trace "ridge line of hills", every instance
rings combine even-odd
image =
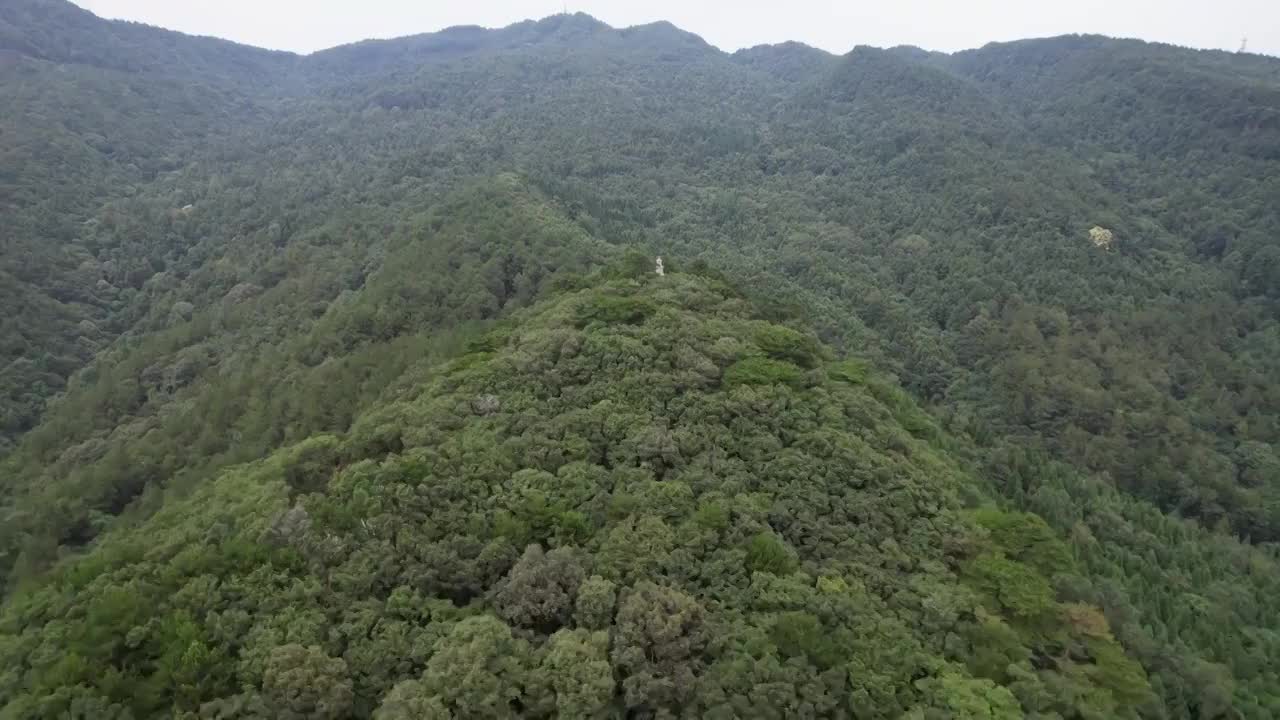
[[[284,55],[97,18],[59,0],[26,0],[0,5],[0,47],[47,54],[0,53],[0,204],[7,220],[0,268],[0,717],[59,717],[80,708],[99,717],[433,717],[484,707],[483,715],[743,713],[758,707],[807,716],[1265,718],[1280,715],[1279,551],[1280,527],[1280,61],[1084,35],[1021,41],[950,54],[860,47],[841,57],[790,44],[723,53],[666,26],[586,42],[555,18],[455,41],[437,34],[344,47],[275,82],[262,82]],[[509,655],[473,697],[461,695],[451,668],[481,667]],[[688,408],[636,387],[639,381],[703,391],[706,404]],[[685,623],[674,635],[652,623],[654,608]],[[665,287],[651,277],[653,255],[671,260]],[[669,346],[684,331],[697,335],[695,354]]]
[[[562,276],[549,296],[480,337],[444,367],[420,362],[394,400],[357,419],[346,436],[318,435],[226,472],[134,528],[123,530],[15,596],[2,622],[16,632],[0,648],[10,672],[24,675],[26,692],[6,698],[6,716],[44,716],[68,707],[100,717],[174,713],[181,717],[421,717],[693,712],[699,715],[977,712],[1000,718],[1021,717],[1019,697],[1044,696],[1042,711],[1068,711],[1070,693],[1090,693],[1096,711],[1128,716],[1155,699],[1139,665],[1124,655],[1099,608],[1054,600],[1049,578],[1078,571],[1067,549],[1039,517],[985,506],[963,512],[957,496],[982,497],[971,476],[937,452],[959,447],[897,388],[856,361],[837,362],[811,335],[764,320],[735,289],[701,267],[654,276],[645,257],[632,256],[588,278]],[[295,624],[272,610],[274,586],[307,596],[289,612],[331,617],[334,629]],[[153,670],[99,675],[102,666]],[[60,613],[56,597],[82,598]]]
[[[624,37],[660,32],[665,35],[682,37],[727,56],[786,49],[833,57],[842,57],[859,48],[872,46],[857,45],[845,53],[833,52],[793,40],[760,44],[731,51],[726,51],[708,43],[695,33],[684,30],[665,20],[616,28],[584,12],[560,13],[539,19],[527,19],[499,27],[487,27],[476,25],[456,25],[429,32],[415,33],[389,38],[374,38],[349,42],[304,53],[285,50],[273,50],[213,36],[196,35],[129,20],[100,18],[91,11],[65,1],[23,0],[12,4],[9,13],[44,11],[64,25],[77,25],[86,18],[131,32],[169,33],[184,40],[208,46],[223,44],[258,54],[302,60],[337,52],[347,52],[378,45],[435,44],[439,41],[479,40],[485,36],[522,38],[525,30],[561,29],[568,25],[580,31],[597,31]],[[1210,48],[1194,48],[1134,38],[1112,38],[1101,34],[1074,33],[1008,41],[992,41],[980,47],[949,52],[923,49],[912,45],[900,45],[885,49],[893,52],[928,57],[943,57],[1002,49],[1015,49],[1019,44],[1066,40],[1084,40],[1136,44],[1145,48],[1240,58],[1275,59],[1255,53],[1239,53]],[[43,54],[18,38],[8,37],[8,49],[22,51],[25,43],[29,54],[44,59],[56,59]],[[74,52],[74,48],[66,47],[65,51]]]

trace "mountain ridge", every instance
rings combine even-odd
[[[579,340],[603,363],[649,362],[663,341],[650,318],[682,318],[663,332],[716,325],[707,299],[752,308],[716,355],[732,392],[792,397],[839,357],[828,381],[872,389],[848,434],[888,438],[876,457],[885,499],[909,495],[913,473],[895,464],[923,447],[948,469],[959,513],[939,523],[991,557],[947,570],[989,615],[1006,600],[1051,609],[1044,635],[980,623],[982,637],[927,631],[921,685],[879,672],[876,658],[849,669],[847,647],[816,638],[842,627],[894,629],[924,581],[938,579],[934,546],[913,547],[911,521],[881,525],[876,537],[823,526],[833,501],[807,492],[735,508],[774,523],[793,549],[850,538],[829,552],[889,558],[861,612],[833,601],[862,591],[826,584],[733,585],[775,599],[738,650],[710,644],[812,714],[833,714],[830,693],[866,691],[853,702],[873,716],[905,713],[906,703],[985,702],[1017,716],[1263,719],[1280,713],[1275,538],[1280,537],[1280,218],[1271,62],[1073,36],[949,55],[861,47],[842,57],[794,44],[723,53],[665,24],[627,35],[585,17],[379,43],[311,62],[130,27],[32,25],[26,36],[97,63],[0,61],[0,203],[8,221],[0,260],[0,692],[12,715],[53,717],[78,702],[160,715],[174,702],[186,712],[233,718],[284,713],[289,663],[346,688],[355,716],[453,704],[441,674],[465,644],[510,649],[527,714],[548,713],[546,687],[565,673],[527,673],[527,651],[635,673],[634,652],[610,654],[611,643],[644,637],[626,627],[565,627],[553,647],[545,616],[501,615],[498,597],[532,578],[621,562],[620,545],[665,542],[666,532],[626,499],[601,514],[582,511],[636,541],[557,554],[546,533],[578,533],[580,518],[535,500],[497,527],[477,518],[409,594],[352,596],[378,627],[410,634],[374,652],[399,659],[394,673],[370,672],[369,627],[343,610],[258,588],[263,603],[298,608],[286,628],[216,607],[174,605],[163,625],[129,610],[151,595],[150,572],[182,583],[251,583],[240,572],[266,562],[307,598],[396,559],[335,570],[321,546],[309,559],[327,568],[318,576],[276,542],[308,521],[291,514],[295,493],[327,493],[326,477],[356,478],[333,447],[412,473],[402,445],[580,420],[571,392],[531,399],[514,418],[501,411],[504,394],[469,385],[427,424],[415,419],[440,379],[504,362],[494,382],[563,380],[562,355],[532,357],[522,321]],[[239,510],[195,507],[224,477],[284,514],[237,525]],[[607,421],[563,435],[555,454],[579,452],[574,433],[604,433],[603,451],[671,456],[665,435],[614,437]],[[1068,552],[1032,573],[986,543],[1018,539]],[[691,621],[719,611],[638,582],[626,592]],[[325,500],[327,521],[351,515],[350,540],[368,508],[366,489]],[[767,486],[813,458],[696,484]],[[718,549],[782,568],[794,557],[768,540]],[[766,707],[718,674],[706,707]],[[738,561],[669,563],[647,582],[672,590],[687,569],[744,568]],[[668,286],[691,290],[678,309],[654,286],[653,257],[668,259]],[[437,584],[463,565],[486,568],[466,591]],[[94,614],[138,646],[95,636],[78,618]],[[459,445],[470,465],[520,452],[522,434],[480,457]],[[671,356],[679,383],[710,368],[694,356]],[[855,492],[852,465],[822,475],[837,492]],[[684,507],[646,483],[643,507]],[[129,677],[116,687],[84,670],[95,662]],[[1113,662],[1115,687],[1079,659]],[[737,435],[689,441],[737,452]],[[364,628],[330,642],[315,627]],[[612,481],[573,475],[576,486],[608,490]],[[917,647],[898,627],[885,648]],[[377,475],[378,493],[409,476]],[[1026,566],[1028,549],[999,551]]]
[[[996,633],[1014,633],[1027,656],[1056,655],[1057,669],[1036,671],[1026,659],[1017,692],[1058,683],[1094,691],[1093,703],[1111,715],[1128,716],[1151,695],[1139,670],[1119,652],[1096,608],[1053,603],[1043,573],[1062,569],[1067,558],[1036,519],[989,509],[961,522],[955,496],[962,471],[932,453],[949,442],[907,399],[857,363],[830,363],[828,352],[800,331],[760,320],[734,289],[718,281],[676,271],[655,277],[644,261],[631,260],[596,277],[570,281],[405,394],[355,422],[348,437],[318,436],[213,480],[188,502],[174,503],[134,532],[120,534],[20,597],[11,614],[39,606],[38,597],[68,588],[110,604],[89,610],[98,625],[71,630],[72,637],[130,636],[129,644],[72,642],[89,666],[156,667],[155,673],[123,671],[104,683],[70,664],[41,668],[38,628],[54,620],[42,614],[4,617],[29,629],[2,657],[31,675],[34,693],[7,699],[7,713],[50,713],[66,701],[48,691],[79,678],[82,708],[150,715],[169,705],[197,717],[250,708],[267,713],[307,706],[310,695],[336,691],[325,712],[387,717],[406,694],[434,699],[455,713],[569,713],[575,701],[602,710],[784,713],[799,706],[824,715],[861,703],[916,713],[980,703],[997,717],[1013,717],[1018,700],[986,670],[934,657],[942,641],[921,627],[950,620],[979,649]],[[261,589],[247,590],[266,571],[282,584],[324,577],[328,592],[313,597],[308,613],[362,607],[394,624],[398,596],[433,609],[432,633],[448,638],[480,623],[506,640],[520,674],[497,700],[442,681],[450,641],[442,640],[426,665],[406,657],[393,675],[384,670],[389,638],[331,628],[342,640],[284,630],[298,645],[277,645],[281,630]],[[535,674],[552,670],[531,647],[549,652],[569,636],[613,627],[613,641],[593,643],[624,680],[592,682],[590,695],[551,676],[549,694]],[[635,613],[661,611],[652,593],[690,614],[687,651],[643,650],[650,630],[630,627]],[[326,683],[283,692],[272,677],[285,652],[343,657]],[[198,592],[210,562],[236,591],[249,640],[243,646],[191,617],[223,616],[224,591]],[[805,508],[824,494],[848,531],[834,536]],[[916,623],[861,620],[858,604],[899,606]],[[241,677],[265,689],[239,693],[220,668],[231,654],[248,660]],[[793,696],[755,696],[750,688],[766,680],[794,685]],[[605,589],[619,596],[591,614],[578,597]],[[161,616],[152,629],[132,629],[140,602]],[[842,665],[878,664],[875,677],[844,676]],[[886,635],[910,651],[894,660],[876,641]],[[159,551],[141,552],[138,543],[161,532],[169,538]],[[745,675],[737,667],[752,643],[758,668]],[[541,564],[555,560],[567,576],[547,576]],[[212,549],[191,541],[202,534],[219,536]],[[896,524],[895,541],[867,554]],[[904,568],[919,568],[910,586],[898,580]],[[957,608],[929,610],[950,594]]]
[[[689,36],[725,55],[764,48],[800,44],[828,55],[843,56],[853,51],[860,44],[856,43],[843,53],[817,48],[798,41],[787,40],[727,50],[709,44],[694,32],[684,30],[665,20],[620,27],[615,27],[584,12],[557,13],[538,19],[532,18],[513,22],[503,26],[457,25],[429,31],[386,38],[368,38],[344,43],[303,53],[286,50],[275,50],[208,35],[197,35],[130,20],[104,18],[67,0],[16,0],[11,6],[10,13],[22,8],[61,8],[70,7],[103,23],[117,27],[145,29],[202,42],[213,41],[268,54],[304,58],[358,45],[428,40],[463,34],[513,34],[514,30],[560,24],[566,16],[586,28],[621,34],[641,32],[657,29],[675,30],[679,36]],[[1258,53],[1242,53],[1213,48],[1198,48],[1159,41],[1127,37],[1116,37],[1093,33],[1065,33],[1012,40],[988,42],[979,47],[949,51],[930,50],[912,45],[901,45],[883,49],[919,51],[931,56],[950,56],[1001,49],[1023,43],[1041,43],[1049,41],[1075,41],[1097,39],[1111,42],[1136,43],[1145,47],[1213,54],[1225,59],[1231,58],[1265,62],[1278,62],[1280,58]]]

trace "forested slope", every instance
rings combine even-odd
[[[610,250],[558,215],[513,178],[503,177],[456,192],[428,215],[410,214],[381,244],[333,243],[333,236],[350,226],[325,228],[291,243],[289,258],[262,259],[261,276],[270,288],[245,281],[196,305],[187,301],[186,316],[172,316],[143,340],[103,356],[89,373],[82,376],[52,417],[30,435],[9,461],[13,512],[0,533],[5,558],[22,576],[51,562],[61,545],[87,543],[124,510],[145,514],[162,505],[164,492],[194,485],[219,466],[260,457],[285,442],[296,442],[315,432],[345,430],[353,417],[406,368],[423,357],[444,357],[501,310],[529,302],[554,274],[586,269]],[[192,276],[189,288],[218,283],[216,265]],[[381,270],[363,277],[376,257]],[[248,249],[237,260],[246,264],[254,259]]]
[[[962,509],[958,494],[975,481],[943,454],[951,441],[896,388],[857,362],[831,362],[829,351],[800,331],[754,318],[750,305],[723,283],[684,273],[652,276],[642,258],[637,273],[578,283],[472,343],[475,349],[443,367],[415,366],[408,383],[341,437],[321,435],[230,471],[136,528],[116,535],[12,601],[3,626],[22,630],[3,639],[6,716],[50,718],[68,710],[101,718],[175,711],[203,717],[415,717],[590,716],[612,709],[644,714],[925,716],[938,712],[1014,719],[1024,711],[1132,716],[1155,699],[1139,665],[1125,656],[1098,608],[1056,600],[1050,581],[1079,572],[1066,547],[1035,515]]]
[[[191,187],[175,180],[187,166],[214,160],[231,137],[251,133],[264,114],[263,95],[277,89],[267,80],[294,58],[213,39],[198,39],[125,23],[106,23],[67,2],[21,1],[0,5],[0,122],[5,136],[0,151],[0,206],[5,214],[4,253],[0,260],[0,292],[6,310],[0,324],[0,451],[38,422],[46,399],[63,389],[68,377],[147,311],[146,282],[180,260],[195,238],[175,230],[185,207],[197,199]]]
[[[283,450],[325,433],[347,448],[358,426],[404,393],[422,393],[439,367],[496,322],[630,249],[710,264],[750,298],[758,318],[811,326],[836,355],[858,357],[886,389],[900,383],[950,439],[930,451],[954,469],[960,509],[989,503],[1041,516],[1071,558],[1071,569],[1046,571],[1055,603],[1100,607],[1112,635],[1147,676],[1126,699],[1044,659],[1071,646],[1063,635],[1019,635],[1044,692],[951,647],[927,651],[965,670],[958,677],[1008,688],[1027,714],[1137,713],[1151,717],[1268,717],[1279,712],[1276,540],[1280,535],[1280,323],[1280,212],[1280,60],[1085,36],[997,44],[953,55],[860,47],[841,57],[793,43],[727,54],[666,23],[617,31],[583,14],[350,45],[302,57],[98,19],[60,0],[15,0],[0,7],[0,194],[6,222],[0,269],[4,353],[0,361],[0,578],[32,604],[11,607],[6,634],[43,625],[53,577],[131,533],[142,542],[198,513],[184,498],[271,456],[250,486],[277,472]],[[182,697],[156,657],[102,656],[149,688],[135,710],[145,716],[265,683],[258,669]],[[80,680],[25,661],[3,690],[23,703],[69,691]],[[904,697],[866,705],[888,715],[933,701],[913,680]],[[966,548],[943,552],[953,581],[976,593]],[[494,609],[487,584],[467,596],[441,595],[469,613]],[[368,714],[388,687],[355,684],[353,709]],[[665,566],[654,577],[703,602],[702,591]],[[978,515],[943,523],[983,544]],[[188,609],[207,650],[212,613]],[[876,542],[903,543],[908,527],[896,524]],[[1110,248],[1089,241],[1096,225],[1112,231]],[[92,703],[134,691],[97,687]],[[575,541],[587,565],[600,553]],[[399,456],[396,444],[365,451]]]

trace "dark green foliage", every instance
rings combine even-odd
[[[993,541],[1000,550],[1017,561],[1028,564],[1047,577],[1068,571],[1073,563],[1066,547],[1043,519],[1033,514],[1002,512],[992,509],[984,509],[975,512],[973,516],[977,523],[989,531]]]
[[[746,551],[746,569],[751,572],[766,572],[778,575],[787,575],[795,570],[796,562],[792,551],[772,533],[762,532],[751,538]]]
[[[769,356],[775,359],[789,362],[807,368],[813,368],[819,360],[819,346],[815,340],[803,334],[789,328],[777,325],[766,325],[757,330],[753,338],[755,343]]]
[[[1034,619],[1042,616],[1053,608],[1053,592],[1045,577],[1023,564],[993,553],[988,553],[980,556],[973,561],[968,571],[975,579],[976,586],[984,590],[997,605],[996,610],[1010,613],[1020,619]]]
[[[318,646],[304,647],[294,644],[273,648],[264,666],[262,683],[264,696],[275,717],[290,720],[309,718],[320,720],[337,720],[349,715],[352,696],[351,682],[347,675],[346,663],[342,659],[328,657]]]
[[[833,364],[828,371],[830,377],[836,380],[852,384],[861,384],[867,381],[868,369],[866,363],[855,360],[845,360]]]
[[[590,630],[599,630],[607,628],[612,624],[616,602],[616,588],[615,584],[597,575],[587,579],[579,586],[574,615],[575,623],[580,627]]]
[[[583,576],[582,570],[571,550],[561,547],[546,554],[539,545],[530,545],[497,589],[494,604],[500,616],[515,625],[534,628],[548,634],[568,623]]]
[[[395,394],[367,411],[343,434],[311,437],[250,463],[231,467],[133,527],[114,527],[79,558],[69,559],[9,599],[0,618],[1,699],[20,717],[58,717],[67,688],[81,688],[84,703],[149,717],[171,708],[184,717],[493,717],[614,714],[779,715],[799,706],[827,716],[855,706],[880,717],[985,702],[1004,709],[1012,697],[1027,710],[1134,717],[1151,695],[1141,670],[1111,635],[1101,610],[1058,593],[1039,567],[1070,575],[1076,567],[1029,514],[962,513],[956,491],[976,482],[963,467],[895,424],[910,400],[888,407],[868,387],[815,377],[805,385],[722,385],[713,370],[756,354],[759,323],[738,295],[697,276],[676,273],[645,284],[619,279],[560,294],[513,316],[512,329],[465,365],[424,361],[410,368]],[[645,324],[577,322],[582,304],[610,294],[654,308]],[[571,543],[563,531],[567,515],[575,518]],[[1089,670],[1092,662],[1107,664],[1106,678]]]
[[[284,470],[286,483],[296,492],[303,493],[322,491],[339,463],[339,444],[336,439],[330,436],[320,436],[300,443],[295,449],[293,455],[286,464]]]
[[[426,693],[439,699],[441,705],[455,718],[501,718],[514,716],[523,693],[531,659],[527,643],[514,637],[509,628],[491,616],[478,616],[461,621],[438,643],[423,675],[422,686]]]
[[[615,690],[613,670],[608,657],[609,636],[605,633],[576,629],[558,631],[549,641],[539,667],[540,673],[548,684],[549,695],[554,698],[556,716],[568,718],[588,718],[604,716],[611,706]]]
[[[438,206],[431,231],[468,206],[445,201],[446,187],[519,169],[581,230],[631,248],[615,277],[652,278],[653,249],[714,260],[763,299],[761,316],[812,315],[822,335],[888,363],[915,395],[1002,434],[1024,435],[1088,472],[1101,471],[1140,497],[1256,541],[1280,537],[1274,486],[1242,483],[1249,443],[1276,443],[1274,315],[1276,213],[1266,212],[1278,191],[1275,61],[1084,36],[997,45],[955,55],[861,48],[841,58],[792,44],[727,55],[670,27],[618,32],[585,17],[550,18],[489,33],[450,33],[342,48],[303,58],[99,20],[64,3],[23,0],[5,8],[1,83],[15,128],[12,233],[21,245],[0,289],[16,310],[5,317],[8,359],[0,370],[0,435],[16,439],[39,424],[45,400],[124,333],[142,337],[176,324],[171,354],[201,335],[216,348],[243,334],[256,306],[293,329],[349,292],[376,298],[299,357],[327,387],[348,388],[401,369],[377,352],[315,367],[353,340],[393,338],[435,316],[443,327],[496,314],[508,301],[523,302],[542,280],[523,253],[388,253],[406,220]],[[136,368],[95,361],[92,404],[76,399],[31,440],[45,464],[69,443],[158,409],[154,391],[183,376],[148,349]],[[341,425],[368,397],[354,393],[331,406],[296,409],[307,423],[288,438]],[[104,501],[112,515],[157,476],[191,464],[187,458],[147,470]],[[423,273],[473,281],[441,308]],[[1116,251],[1099,253],[1085,238],[1098,223],[1116,232]],[[192,440],[202,457],[223,449],[219,428]],[[228,400],[203,410],[219,418],[244,411]],[[397,278],[376,291],[362,283],[377,270]],[[638,322],[644,308],[600,307]],[[552,209],[530,215],[527,227],[543,226]],[[397,355],[421,348],[400,341]],[[201,362],[225,363],[225,350]]]
[[[578,314],[579,324],[583,325],[593,322],[637,324],[644,320],[655,311],[652,305],[638,298],[603,295],[591,299],[579,306]]]
[[[77,547],[92,541],[111,517],[128,509],[152,513],[163,499],[162,487],[186,491],[225,465],[260,457],[283,442],[297,442],[315,433],[345,430],[359,410],[378,399],[408,367],[424,359],[456,356],[471,339],[479,342],[457,367],[483,359],[475,350],[502,341],[502,328],[482,337],[486,322],[502,308],[520,306],[561,269],[583,267],[609,252],[560,219],[535,219],[546,211],[541,199],[503,177],[459,191],[436,216],[412,221],[390,238],[389,263],[365,282],[358,297],[335,297],[317,317],[308,303],[340,290],[317,281],[312,267],[299,266],[269,291],[242,303],[244,318],[215,332],[194,333],[188,324],[160,332],[119,356],[103,357],[97,370],[72,389],[55,419],[29,435],[27,444],[0,466],[7,477],[23,479],[6,485],[0,495],[31,509],[0,529],[0,570],[16,565],[36,570],[55,558],[57,545]],[[170,367],[191,356],[207,359],[196,381],[162,390],[151,387],[135,405],[115,410],[122,378],[145,378],[149,367]],[[301,446],[285,475],[296,491],[305,493],[322,488],[341,459],[321,437]],[[363,261],[364,249],[349,248],[351,256],[336,258],[326,245],[308,250],[295,247],[300,262],[312,252],[324,255],[334,271]],[[448,268],[449,258],[469,258],[464,270]],[[570,535],[579,521],[569,516],[563,520]],[[510,242],[501,247],[491,242],[499,236]],[[506,290],[524,284],[522,293]]]
[[[778,617],[770,631],[770,639],[784,657],[799,657],[807,659],[820,669],[826,670],[839,664],[842,655],[838,643],[822,625],[821,621],[815,616],[805,612],[785,612]]]
[[[729,385],[764,385],[781,384],[799,386],[804,382],[804,373],[793,364],[754,355],[738,361],[724,371],[724,382]]]
[[[656,257],[652,257],[636,250],[627,250],[619,260],[611,265],[602,272],[602,276],[611,279],[626,279],[639,280],[655,273],[656,265]]]
[[[622,676],[625,706],[632,712],[653,713],[674,713],[692,703],[697,687],[697,678],[703,669],[702,654],[710,638],[705,623],[705,611],[695,599],[679,591],[643,581],[627,592],[621,601],[617,616],[611,660]]]
[[[1276,60],[1081,36],[998,44],[955,55],[862,47],[840,58],[792,43],[726,54],[664,23],[618,31],[582,15],[366,43],[300,57],[98,19],[60,0],[0,2],[0,204],[6,243],[0,265],[0,493],[0,717],[534,716],[672,713],[703,717],[1280,717],[1280,580],[1273,543],[1280,535],[1280,313],[1280,118]],[[1095,225],[1114,233],[1110,250],[1089,242]],[[665,627],[651,608],[666,608],[684,624]]]

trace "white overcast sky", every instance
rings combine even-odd
[[[840,54],[859,44],[887,47],[906,43],[944,52],[981,46],[985,42],[1083,32],[1132,37],[1202,48],[1237,49],[1245,36],[1250,51],[1280,56],[1280,0],[768,0],[570,0],[567,10],[586,12],[618,28],[665,19],[725,50],[793,39]],[[75,0],[78,4],[104,17],[134,20],[193,34],[211,35],[262,47],[307,52],[368,38],[385,38],[433,31],[460,24],[497,27],[562,11],[567,5],[561,0]]]

